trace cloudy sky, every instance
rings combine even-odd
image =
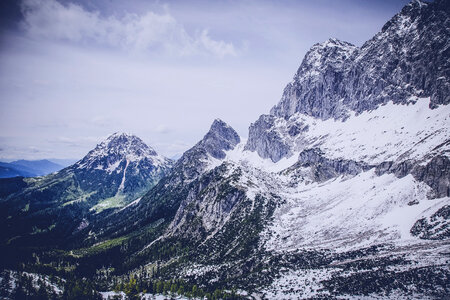
[[[382,25],[403,7],[408,1],[398,0],[326,0],[292,1],[220,0],[216,1],[112,0],[1,0],[0,8],[0,160],[56,158],[80,158],[110,133],[120,131],[134,133],[158,151],[169,157],[184,152],[202,138],[215,118],[220,118],[235,128],[242,137],[246,138],[249,125],[279,101],[284,87],[296,71],[304,55],[313,44],[335,37],[359,46],[381,29]]]

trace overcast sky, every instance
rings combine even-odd
[[[169,157],[184,152],[202,138],[215,118],[220,118],[235,128],[242,137],[247,137],[249,125],[279,101],[284,87],[291,80],[307,50],[314,44],[334,37],[360,46],[381,29],[382,25],[401,9],[408,1],[398,0],[374,1],[365,0],[255,1],[214,1],[82,0],[78,1],[60,0],[2,0],[0,6],[0,160],[56,158],[80,158],[104,138],[114,132],[129,132],[137,135],[159,152]]]

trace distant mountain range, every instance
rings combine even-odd
[[[4,178],[20,176],[25,177],[32,177],[46,175],[60,170],[64,168],[65,166],[46,159],[42,160],[19,160],[7,163],[5,162],[0,162],[0,178]]]

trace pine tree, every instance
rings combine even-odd
[[[218,289],[217,288],[214,292],[213,297],[213,299],[219,300],[218,299],[222,298],[222,291]]]
[[[170,290],[171,293],[174,294],[177,292],[178,288],[177,284],[176,283],[172,283]]]
[[[161,294],[163,291],[163,283],[160,281],[158,281],[156,290],[158,294]]]
[[[128,283],[125,285],[124,290],[125,293],[128,297],[131,300],[139,299],[139,292],[136,279],[133,277],[131,277]]]
[[[180,285],[177,292],[179,295],[183,295],[185,291],[184,288],[184,286],[182,285]]]
[[[193,297],[197,297],[198,295],[198,286],[196,285],[195,284],[192,288],[192,293]]]
[[[170,290],[171,285],[170,282],[164,282],[163,290],[163,294],[167,294]]]

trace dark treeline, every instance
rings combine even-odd
[[[141,299],[142,295],[146,293],[173,296],[181,295],[191,298],[204,298],[213,300],[224,299],[246,299],[237,294],[235,289],[227,290],[217,288],[213,290],[202,288],[195,284],[191,284],[181,279],[163,280],[154,280],[131,276],[127,280],[115,278],[112,279],[113,284],[108,284],[109,288],[104,289],[106,282],[101,283],[84,278],[80,279],[73,278],[63,279],[57,276],[50,275],[48,276],[32,274],[24,272],[16,272],[5,270],[1,272],[0,299],[13,299],[36,300],[52,299],[59,300],[69,300],[76,299],[93,300],[102,299],[99,290],[113,290],[117,292],[124,292],[127,298],[131,300]]]

